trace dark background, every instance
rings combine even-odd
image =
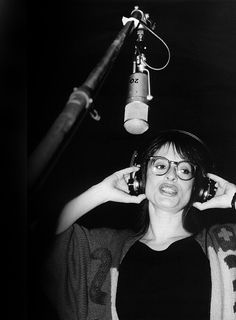
[[[14,164],[9,171],[10,180],[17,183],[11,185],[8,206],[12,207],[15,215],[10,217],[11,223],[9,229],[18,237],[14,244],[14,256],[12,270],[12,285],[10,285],[10,302],[20,301],[17,315],[24,312],[27,306],[29,319],[53,319],[53,312],[49,307],[40,287],[40,267],[51,239],[57,217],[63,205],[69,200],[113,172],[128,166],[133,150],[139,147],[161,129],[175,128],[189,131],[197,135],[208,144],[214,156],[217,174],[231,181],[236,181],[236,128],[235,124],[236,80],[236,1],[193,0],[131,1],[112,0],[108,1],[93,0],[81,1],[76,0],[31,2],[27,4],[27,20],[25,4],[19,5],[16,0],[11,0],[3,8],[4,18],[1,22],[7,32],[0,34],[4,49],[1,58],[1,64],[4,77],[1,81],[3,90],[2,103],[4,114],[2,125],[4,140],[8,147],[9,159],[14,159]],[[155,32],[168,44],[171,52],[170,64],[162,71],[151,71],[151,91],[154,98],[151,104],[149,115],[150,129],[143,135],[136,136],[128,134],[123,127],[124,109],[128,85],[128,77],[132,71],[132,58],[134,47],[134,34],[128,38],[114,65],[95,98],[95,107],[101,116],[101,120],[97,122],[87,115],[48,175],[36,189],[27,193],[26,176],[27,158],[37,146],[64,107],[74,87],[79,87],[104,55],[106,50],[122,28],[122,16],[129,16],[135,5],[139,5],[143,11],[149,13],[151,18],[157,25]],[[88,214],[83,223],[89,226],[100,226],[123,227],[129,224],[137,208],[131,204],[127,213],[127,205],[110,203],[103,206]],[[163,45],[151,36],[147,36],[147,56],[149,64],[160,67],[166,62],[167,52]],[[232,213],[226,210],[213,218],[208,215],[207,220],[218,221],[227,218],[232,219]],[[24,281],[20,282],[21,273],[28,278],[28,299],[24,299]],[[16,311],[12,307],[8,310],[10,315]],[[25,267],[26,251],[29,263]],[[14,267],[19,263],[20,268]]]
[[[79,87],[104,55],[106,50],[122,28],[122,16],[129,16],[136,4],[156,22],[156,33],[166,41],[171,51],[171,61],[163,71],[151,71],[151,90],[154,97],[150,107],[149,118],[150,129],[143,135],[134,136],[127,133],[123,127],[124,107],[126,103],[128,84],[128,77],[131,73],[135,34],[128,38],[113,67],[94,99],[96,108],[101,116],[101,120],[97,123],[89,115],[85,118],[39,190],[35,193],[36,207],[30,214],[30,219],[34,220],[41,216],[46,207],[53,211],[80,191],[97,182],[115,170],[126,167],[129,163],[132,151],[155,134],[159,129],[174,128],[186,130],[197,135],[208,144],[214,156],[217,172],[227,179],[235,180],[236,146],[235,106],[236,98],[235,86],[236,80],[236,2],[226,1],[87,1],[71,1],[41,3],[39,7],[30,8],[28,35],[28,98],[27,105],[28,155],[34,150],[64,107],[74,87]],[[166,63],[167,51],[161,43],[151,36],[147,35],[147,56],[149,64],[159,67]]]

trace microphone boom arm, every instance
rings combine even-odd
[[[64,148],[68,140],[78,127],[80,113],[84,110],[86,115],[93,101],[92,96],[97,87],[107,74],[118,55],[123,45],[126,38],[134,29],[135,25],[134,21],[130,20],[125,24],[112,43],[101,60],[89,75],[83,84],[79,88],[75,88],[70,97],[64,109],[59,115],[45,136],[31,155],[29,159],[28,176],[28,185],[30,189],[35,186],[42,176],[46,174],[52,166],[58,156]]]

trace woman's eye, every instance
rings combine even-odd
[[[189,168],[181,168],[181,172],[184,174],[189,175],[191,173],[191,169]]]
[[[185,174],[189,174],[190,173],[189,169],[182,169],[182,172]]]
[[[166,164],[160,163],[155,163],[154,165],[156,168],[161,170],[166,169]]]
[[[165,167],[165,165],[160,164],[155,166],[159,169],[164,169]]]

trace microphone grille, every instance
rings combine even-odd
[[[149,127],[148,122],[148,112],[149,106],[146,104],[140,101],[135,101],[128,103],[125,108],[124,125],[126,131],[132,134],[141,134],[148,130]]]

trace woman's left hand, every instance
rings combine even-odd
[[[210,173],[206,175],[211,179],[216,182],[216,186],[217,190],[215,196],[211,199],[203,203],[197,202],[193,203],[193,206],[200,210],[204,210],[214,208],[230,208],[232,199],[236,191],[236,185],[232,183],[231,183],[224,179],[214,174]]]

